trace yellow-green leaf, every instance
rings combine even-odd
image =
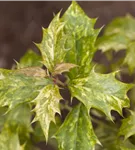
[[[64,45],[65,45],[66,37],[63,31],[63,26],[64,28],[65,23],[61,21],[59,17],[60,15],[60,13],[58,13],[54,18],[47,29],[42,28],[43,33],[43,37],[41,43],[37,44],[36,44],[40,51],[42,55],[43,61],[43,63],[51,73],[54,69],[55,65],[63,62],[65,55],[67,51],[67,50]]]
[[[135,112],[131,111],[130,110],[131,114],[129,117],[128,117],[124,119],[123,118],[122,124],[119,131],[119,135],[123,135],[125,139],[129,138],[130,136],[135,135]]]
[[[122,108],[125,107],[129,107],[129,101],[126,94],[129,89],[130,87],[131,89],[131,85],[126,84],[119,81],[115,79],[115,73],[104,74],[100,74],[93,71],[95,70],[92,70],[87,78],[80,78],[72,80],[69,86],[70,92],[71,90],[72,97],[76,97],[79,100],[86,106],[88,110],[93,107],[94,108],[101,110],[103,112],[111,119],[111,110],[114,110],[118,112],[122,115]]]
[[[36,113],[36,118],[35,116],[34,121],[39,121],[41,125],[41,127],[44,133],[46,140],[47,142],[48,138],[48,135],[50,123],[51,121],[55,122],[55,114],[58,113],[60,114],[59,102],[62,98],[60,94],[59,95],[59,90],[57,86],[55,85],[48,85],[41,90],[40,91],[39,95],[36,97],[34,101],[36,106],[35,106],[34,110]]]
[[[65,33],[68,37],[70,37],[67,41],[65,45],[69,51],[67,51],[66,58],[66,62],[75,64],[80,66],[74,69],[73,68],[72,75],[74,79],[77,75],[80,76],[87,76],[92,67],[90,63],[92,60],[93,55],[96,50],[94,45],[98,34],[100,30],[101,29],[94,29],[94,24],[95,26],[96,19],[92,19],[88,17],[80,7],[74,0],[68,9],[63,16],[62,19],[65,23],[64,29]]]
[[[95,144],[100,144],[93,130],[93,129],[88,112],[86,108],[83,104],[80,104],[78,105],[72,109],[73,110],[69,113],[64,122],[57,132],[55,136],[58,142],[58,149],[61,150],[94,150],[95,148]]]

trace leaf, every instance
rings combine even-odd
[[[126,35],[119,33],[115,33],[117,34],[107,35],[103,35],[102,37],[98,38],[97,42],[96,43],[97,48],[103,50],[101,51],[105,52],[112,49],[113,50],[117,51],[121,50],[126,49],[128,44],[130,41],[130,39],[125,36]]]
[[[56,65],[57,64],[62,63],[64,59],[65,55],[67,51],[64,46],[65,44],[66,36],[64,35],[63,28],[65,23],[61,21],[59,17],[60,15],[60,13],[58,13],[54,18],[50,24],[48,28],[49,29],[42,29],[43,33],[43,37],[41,43],[35,45],[40,49],[42,55],[43,61],[43,63],[47,68],[51,73]]]
[[[7,112],[7,108],[5,107],[0,107],[0,133],[6,120],[6,115],[3,115]]]
[[[94,133],[93,129],[88,112],[84,105],[80,104],[78,105],[72,109],[73,110],[69,113],[64,122],[57,132],[55,136],[58,142],[59,147],[59,150],[93,150],[94,148],[96,143],[100,144],[95,134]]]
[[[60,94],[59,95],[59,90],[57,86],[55,85],[48,85],[41,90],[40,91],[39,95],[34,99],[34,101],[36,105],[34,109],[34,110],[36,113],[36,118],[35,116],[34,121],[39,121],[42,129],[44,133],[46,140],[47,142],[48,138],[48,135],[50,123],[51,121],[55,122],[55,114],[58,113],[60,114],[59,102],[62,98]]]
[[[0,135],[0,149],[3,150],[22,150],[20,145],[18,136],[16,132],[13,132],[8,129],[9,128],[4,128],[4,129]]]
[[[117,134],[117,129],[118,129],[117,125],[113,123],[108,121],[104,122],[102,120],[98,120],[97,118],[98,123],[97,121],[97,128],[95,129],[95,133],[97,134],[100,141],[102,145],[97,145],[99,146],[95,149],[98,150],[120,150],[120,148],[119,141],[120,143],[123,142],[119,140]]]
[[[18,69],[23,68],[35,66],[37,67],[37,66],[41,67],[42,66],[41,62],[42,60],[41,56],[40,56],[33,51],[32,50],[28,50],[25,54],[20,60],[18,64],[18,68],[17,66]]]
[[[62,18],[62,21],[66,22],[64,27],[64,31],[67,36],[69,37],[65,45],[67,49],[69,49],[69,51],[67,51],[66,58],[66,62],[78,65],[80,67],[73,69],[76,70],[71,72],[73,72],[72,75],[74,79],[77,75],[82,76],[86,76],[89,72],[91,70],[91,66],[90,62],[92,61],[93,55],[96,50],[94,45],[100,29],[94,29],[94,25],[96,21],[96,19],[91,19],[89,18],[75,1],[74,0],[68,9],[65,13]]]
[[[135,56],[135,42],[130,42],[130,44],[129,44],[126,52],[126,56],[123,63],[126,64],[128,64],[128,66],[131,72],[133,72],[133,71],[135,68],[135,62],[134,64]]]
[[[100,74],[93,71],[95,70],[92,70],[87,78],[78,78],[71,81],[69,85],[69,88],[71,92],[72,97],[76,97],[79,100],[85,105],[88,110],[93,107],[103,112],[111,119],[111,110],[114,110],[118,112],[122,115],[122,108],[125,107],[129,107],[129,101],[126,94],[129,89],[133,85],[126,84],[119,81],[115,79],[115,73],[104,74]]]
[[[2,131],[0,135],[0,149],[3,150],[23,150],[23,147],[21,146],[19,141],[24,142],[30,137],[30,133],[32,130],[31,126],[30,125],[31,118],[30,109],[26,104],[23,104],[16,107],[16,108],[9,112],[4,116],[6,116],[6,120]],[[20,134],[20,138],[19,140],[19,136]]]
[[[26,76],[25,75],[16,73],[16,71],[12,70],[0,69],[0,106],[9,106],[9,110],[15,107],[19,104],[33,100],[38,94],[40,89],[41,89],[46,85],[51,83],[51,81],[50,80],[46,78],[42,78]]]
[[[20,141],[20,142],[24,144],[30,137],[30,132],[31,134],[33,130],[31,126],[31,111],[30,107],[26,104],[25,103],[20,105],[19,105],[13,109],[9,112],[7,113],[8,117],[7,115],[7,121],[6,119],[5,125],[8,125],[8,129],[9,127],[10,129],[11,130],[18,133]]]
[[[31,76],[32,78],[32,76],[35,77],[39,77],[43,78],[48,76],[47,71],[39,67],[26,67],[28,68],[24,68],[15,70],[15,72],[19,74],[23,74],[27,76]]]
[[[130,40],[134,40],[135,38],[135,19],[134,17],[130,15],[126,15],[125,17],[120,17],[116,18],[108,25],[107,26],[104,33],[106,35],[111,35],[117,33],[121,33],[128,37]]]
[[[124,141],[122,144],[121,142],[120,149],[121,150],[135,150],[135,145],[134,145],[128,140]]]
[[[111,122],[103,122],[102,120],[98,120],[97,118],[98,123],[97,126],[99,127],[96,127],[95,132],[97,134],[100,141],[102,145],[103,146],[97,145],[96,150],[135,150],[135,149],[132,148],[135,148],[135,147],[128,139],[125,141],[119,137],[118,136],[118,125],[115,124]]]
[[[67,72],[71,69],[75,67],[77,67],[77,65],[69,63],[60,63],[62,64],[57,64],[55,67],[53,74],[53,75],[60,74],[64,72]]]
[[[122,124],[119,131],[119,136],[122,135],[123,135],[125,140],[131,136],[135,134],[135,112],[134,112],[130,110],[131,115],[129,117],[122,120]]]

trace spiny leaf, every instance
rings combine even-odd
[[[117,34],[109,35],[103,35],[102,37],[98,38],[97,42],[96,43],[97,48],[103,50],[101,51],[105,52],[109,50],[113,50],[117,51],[121,50],[126,49],[128,44],[130,41],[130,39],[125,36],[126,35],[119,33],[115,33]]]
[[[48,138],[48,135],[50,123],[51,121],[55,122],[55,114],[58,113],[60,114],[59,102],[62,98],[59,93],[59,90],[57,86],[53,85],[48,85],[41,90],[40,91],[39,95],[36,97],[34,101],[36,105],[34,109],[35,113],[36,111],[36,116],[34,120],[35,121],[39,121],[41,125],[41,127],[44,133],[46,140],[47,142]]]
[[[77,67],[77,65],[69,63],[60,63],[62,64],[57,64],[55,67],[53,74],[53,75],[60,74],[64,72],[67,72],[71,69],[75,67]]]
[[[50,80],[45,78],[41,78],[29,76],[24,76],[26,75],[16,73],[16,71],[12,70],[0,69],[0,106],[9,106],[9,109],[11,109],[21,103],[27,102],[32,100],[36,97],[39,92],[38,90],[42,89],[44,86],[51,82]]]
[[[134,40],[135,38],[135,19],[134,17],[130,15],[126,15],[125,17],[120,17],[116,18],[108,25],[107,26],[104,33],[106,35],[111,35],[117,33],[122,33],[126,36],[131,40]]]
[[[94,150],[96,142],[97,143],[99,144],[99,142],[95,134],[94,133],[93,129],[88,112],[86,108],[85,108],[83,104],[80,104],[78,105],[72,109],[73,110],[69,113],[64,122],[57,132],[55,136],[58,141],[59,149],[60,150]]]
[[[113,110],[114,110],[118,112],[122,115],[122,108],[125,107],[129,107],[129,101],[126,94],[129,89],[130,87],[131,89],[131,85],[126,84],[119,81],[115,79],[115,73],[105,74],[100,74],[93,71],[95,70],[92,70],[89,75],[88,77],[84,78],[73,79],[69,85],[70,92],[71,90],[72,97],[76,97],[79,100],[86,106],[88,110],[93,107],[94,108],[96,108],[102,111],[103,112],[111,119],[111,115],[110,111]]]
[[[54,18],[50,24],[47,30],[43,28],[43,37],[41,43],[35,45],[37,45],[37,46],[40,50],[43,58],[43,62],[44,64],[51,73],[54,69],[54,66],[59,63],[62,63],[64,59],[65,55],[67,51],[64,46],[65,44],[66,36],[64,35],[63,28],[65,23],[61,21],[59,17],[60,13],[58,13]]]
[[[99,29],[95,30],[94,27],[94,25],[96,21],[96,19],[90,19],[84,12],[80,7],[74,0],[71,5],[65,13],[62,18],[62,21],[66,22],[64,27],[64,31],[67,36],[69,36],[69,41],[68,39],[65,45],[69,50],[66,55],[66,62],[78,65],[79,67],[74,69],[73,68],[74,72],[72,71],[72,76],[76,77],[76,75],[85,76],[88,74],[91,68],[90,62],[91,62],[93,55],[96,49],[95,49],[94,45],[98,34],[100,30]]]
[[[135,42],[131,42],[128,46],[126,53],[126,56],[123,63],[126,64],[128,64],[130,70],[132,73],[135,68]]]
[[[131,111],[130,110],[131,114],[128,118],[123,119],[122,124],[119,131],[119,135],[123,135],[125,139],[125,140],[131,136],[135,134],[135,112]]]
[[[33,51],[32,50],[28,50],[20,60],[17,67],[18,69],[23,68],[35,66],[37,66],[41,67],[42,65],[41,60],[42,62],[42,60],[41,56],[40,56]]]

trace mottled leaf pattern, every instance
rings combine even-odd
[[[93,107],[98,109],[105,113],[111,120],[111,115],[110,111],[112,110],[116,110],[118,112],[122,115],[122,108],[125,107],[129,107],[129,101],[126,94],[127,90],[132,87],[131,86],[127,84],[121,82],[115,79],[115,73],[105,74],[100,74],[93,71],[95,70],[92,70],[88,77],[84,78],[80,78],[72,80],[70,85],[69,88],[73,97],[75,97],[79,100],[86,106],[88,110]]]
[[[15,72],[17,71],[12,71],[4,69],[0,69],[0,106],[9,106],[9,109],[11,109],[17,105],[19,104],[33,100],[37,95],[39,93],[38,89],[39,90],[52,81],[48,80],[50,79],[42,78],[38,78],[22,75]]]
[[[35,121],[39,121],[43,130],[46,140],[47,142],[48,138],[48,135],[50,123],[51,121],[55,122],[55,114],[58,113],[60,114],[59,102],[62,98],[59,93],[59,90],[57,86],[52,85],[48,85],[42,89],[39,94],[35,99],[34,101],[36,105],[34,111],[36,112],[36,116],[34,120]]]
[[[61,63],[64,59],[65,55],[67,51],[67,49],[65,49],[65,42],[67,37],[64,35],[63,28],[65,23],[61,21],[59,17],[60,13],[56,15],[50,24],[47,30],[43,28],[43,35],[42,42],[38,44],[36,44],[37,46],[40,50],[43,58],[43,62],[46,67],[47,67],[49,71],[53,71],[56,64]]]
[[[64,27],[65,34],[69,36],[69,35],[71,36],[69,40],[66,43],[66,47],[71,50],[69,50],[66,55],[66,61],[70,63],[76,64],[76,65],[80,66],[79,68],[75,68],[76,71],[73,72],[74,75],[72,76],[75,76],[79,74],[79,76],[86,76],[89,72],[91,68],[90,62],[91,62],[93,55],[96,49],[95,49],[94,45],[98,34],[100,30],[99,29],[95,30],[94,27],[94,25],[96,21],[96,19],[90,19],[79,6],[74,0],[72,3],[72,4],[65,13],[62,18],[62,21],[65,21],[66,23]]]
[[[64,122],[60,128],[57,132],[55,136],[58,141],[59,146],[59,150],[94,150],[95,144],[98,143],[99,145],[99,142],[95,134],[94,133],[93,129],[88,112],[86,108],[83,104],[80,104],[78,105],[72,109],[72,110],[68,115]]]
[[[41,140],[45,135],[46,143],[49,137],[56,131],[55,137],[58,142],[58,146],[59,150],[98,150],[96,146],[100,144],[100,143],[94,132],[91,120],[89,113],[91,108],[95,108],[101,111],[112,120],[111,114],[111,110],[115,110],[122,115],[122,107],[129,107],[129,101],[127,97],[127,91],[133,86],[121,82],[115,79],[116,72],[105,74],[101,74],[94,72],[92,60],[94,54],[97,49],[95,46],[96,39],[101,29],[94,29],[96,19],[90,19],[74,0],[71,5],[62,17],[60,19],[60,13],[57,14],[52,21],[47,29],[43,28],[43,37],[41,43],[36,44],[42,54],[39,56],[31,50],[27,52],[17,65],[15,70],[0,69],[0,108],[0,118],[3,114],[3,119],[0,119],[0,150],[32,150],[36,149],[31,140],[33,129],[39,126],[41,132],[37,134],[42,137],[37,137]],[[107,28],[103,37],[99,38],[97,42],[97,47],[103,50],[104,52],[110,49],[118,50],[127,48],[130,40],[134,40],[135,34],[134,28],[135,24],[134,17],[128,16],[127,17],[114,20]],[[60,88],[66,88],[68,87],[71,93],[71,96],[76,98],[81,102],[71,109],[69,106],[65,107],[63,103],[61,108],[67,108],[71,110],[67,116],[63,124],[54,128],[51,126],[51,122],[57,123],[56,118],[56,113],[60,114],[59,102],[62,98]],[[130,118],[124,119],[118,135],[123,135],[127,138],[134,134],[134,113],[132,112]],[[134,61],[130,58],[134,50],[134,42],[129,46],[124,63],[131,65]],[[125,150],[128,148],[134,148],[129,140],[126,144],[119,143],[111,149],[115,148],[118,150]],[[62,73],[65,72],[67,78],[66,82],[63,83],[57,75]],[[112,139],[116,140],[115,130],[112,137]],[[34,124],[32,129],[31,124],[36,121],[39,121]],[[108,144],[104,149],[111,145],[109,140]],[[130,69],[135,67],[133,64]],[[42,68],[46,66],[46,70]],[[115,140],[112,144],[116,144]],[[125,125],[128,124],[128,129]],[[36,137],[37,132],[34,136]]]

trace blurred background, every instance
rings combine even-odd
[[[71,2],[69,1],[46,1],[42,2],[0,2],[0,67],[5,68],[10,68],[14,62],[14,59],[18,61],[19,61],[20,58],[28,49],[33,48],[31,49],[36,49],[33,43],[33,41],[37,43],[41,41],[42,36],[42,32],[41,28],[42,26],[46,28],[47,28],[49,24],[53,17],[53,13],[57,13],[58,12],[62,9],[62,13],[67,9]],[[115,1],[105,2],[80,1],[78,2],[83,9],[89,17],[94,18],[98,18],[95,28],[98,28],[104,25],[106,25],[114,18],[120,16],[124,16],[128,13],[129,13],[134,16],[135,16],[135,2],[129,1],[131,2],[117,2]],[[53,150],[53,148],[49,146],[45,147],[46,143],[39,143],[39,147],[43,150]]]

